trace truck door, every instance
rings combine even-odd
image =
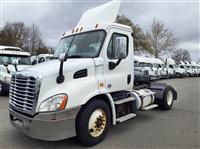
[[[133,85],[133,72],[134,68],[133,65],[134,61],[133,56],[133,43],[132,45],[133,39],[131,33],[123,31],[119,32],[119,30],[115,29],[113,29],[108,32],[109,37],[108,37],[106,49],[104,49],[104,55],[105,61],[104,70],[104,74],[106,86],[105,87],[108,92],[113,92],[118,91],[131,89]]]

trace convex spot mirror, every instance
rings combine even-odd
[[[127,37],[116,37],[114,41],[114,45],[113,46],[115,53],[115,57],[119,59],[123,59],[126,58],[127,54],[127,45],[128,41],[127,43]]]

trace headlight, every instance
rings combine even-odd
[[[4,82],[8,84],[10,84],[11,80],[11,78],[9,77],[4,77]]]
[[[65,109],[65,107],[67,103],[68,98],[66,94],[60,94],[49,98],[40,104],[39,108],[39,112],[45,112],[49,111],[47,112],[57,111]]]

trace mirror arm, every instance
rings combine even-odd
[[[10,72],[8,68],[8,65],[6,64],[4,64],[4,67],[6,67],[7,73],[11,74],[10,73]]]
[[[17,65],[14,65],[16,73],[18,70]]]
[[[109,62],[109,70],[113,70],[115,67],[119,65],[122,59],[117,59],[119,60],[115,63],[113,62]]]
[[[65,78],[63,74],[63,63],[65,62],[61,61],[60,64],[59,74],[56,80],[57,83],[59,84],[64,82]]]

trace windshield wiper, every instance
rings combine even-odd
[[[49,60],[58,59],[58,57],[57,57],[53,57]]]
[[[83,58],[83,56],[79,55],[70,55],[72,56],[68,56],[68,58]]]

